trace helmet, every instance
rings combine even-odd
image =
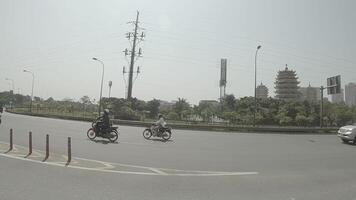
[[[109,109],[104,109],[104,113],[109,114]]]
[[[161,115],[160,113],[158,116],[159,119],[163,117],[162,113]]]

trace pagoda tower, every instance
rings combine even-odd
[[[296,100],[300,99],[300,92],[298,91],[299,87],[299,83],[298,78],[295,71],[291,70],[289,70],[287,65],[286,64],[285,70],[281,71],[278,72],[275,84],[276,93],[276,97],[277,99],[286,100]]]
[[[261,83],[256,89],[256,97],[260,99],[267,99],[268,97],[268,88],[264,85]]]

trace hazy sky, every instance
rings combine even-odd
[[[98,100],[100,90],[101,64],[90,59],[98,56],[105,64],[105,72],[103,96],[108,96],[108,81],[113,80],[112,97],[125,97],[125,84],[122,73],[122,66],[129,66],[122,51],[130,46],[124,34],[133,28],[127,22],[135,19],[136,10],[140,11],[141,26],[145,28],[146,40],[140,44],[145,55],[137,63],[141,68],[141,73],[134,84],[133,95],[140,99],[149,100],[153,98],[172,100],[182,97],[195,104],[201,99],[217,99],[219,95],[220,58],[228,58],[227,92],[239,97],[253,95],[254,81],[254,57],[256,46],[262,45],[258,57],[257,81],[266,84],[270,91],[270,95],[274,96],[274,83],[277,72],[288,64],[292,70],[296,70],[302,86],[307,86],[310,82],[312,86],[325,85],[327,77],[341,74],[343,84],[356,81],[356,1],[350,0],[192,0],[126,0],[106,0],[101,1],[85,0],[0,0],[0,91],[9,90],[12,86],[5,78],[14,79],[16,93],[31,94],[31,74],[22,72],[24,68],[35,72],[35,86],[34,95],[46,98],[62,99],[66,97],[78,99],[85,94]]]

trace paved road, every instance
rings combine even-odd
[[[0,199],[96,199],[227,199],[279,200],[318,199],[345,199],[356,200],[356,146],[343,144],[333,135],[294,135],[272,134],[230,133],[174,130],[172,140],[167,142],[152,140],[145,140],[142,136],[142,128],[120,126],[119,143],[113,144],[102,141],[93,142],[87,139],[86,132],[90,125],[89,123],[24,116],[5,113],[2,118],[3,122],[0,126]],[[66,141],[68,136],[72,137],[73,161],[69,167],[65,167]],[[28,131],[33,131],[34,154],[27,159],[23,159],[28,145]],[[45,145],[45,134],[50,134],[50,159],[45,163],[41,162]],[[14,128],[15,151],[7,154],[2,153],[8,148],[9,128]]]

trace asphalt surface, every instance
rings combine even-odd
[[[119,126],[120,137],[118,143],[108,143],[104,140],[99,139],[95,142],[89,140],[85,134],[91,123],[33,117],[4,113],[0,127],[0,200],[25,199],[126,199],[231,199],[292,200],[305,199],[356,200],[356,145],[344,144],[334,135],[319,135],[315,134],[301,135],[277,134],[233,133],[174,130],[171,141],[145,140],[142,136],[143,128]],[[67,151],[67,137],[72,137],[73,162],[68,167],[64,167]],[[27,152],[29,131],[33,131],[33,142],[34,154],[27,158],[23,158]],[[50,134],[50,159],[43,163],[46,134]],[[14,129],[14,151],[7,153],[10,127]]]

